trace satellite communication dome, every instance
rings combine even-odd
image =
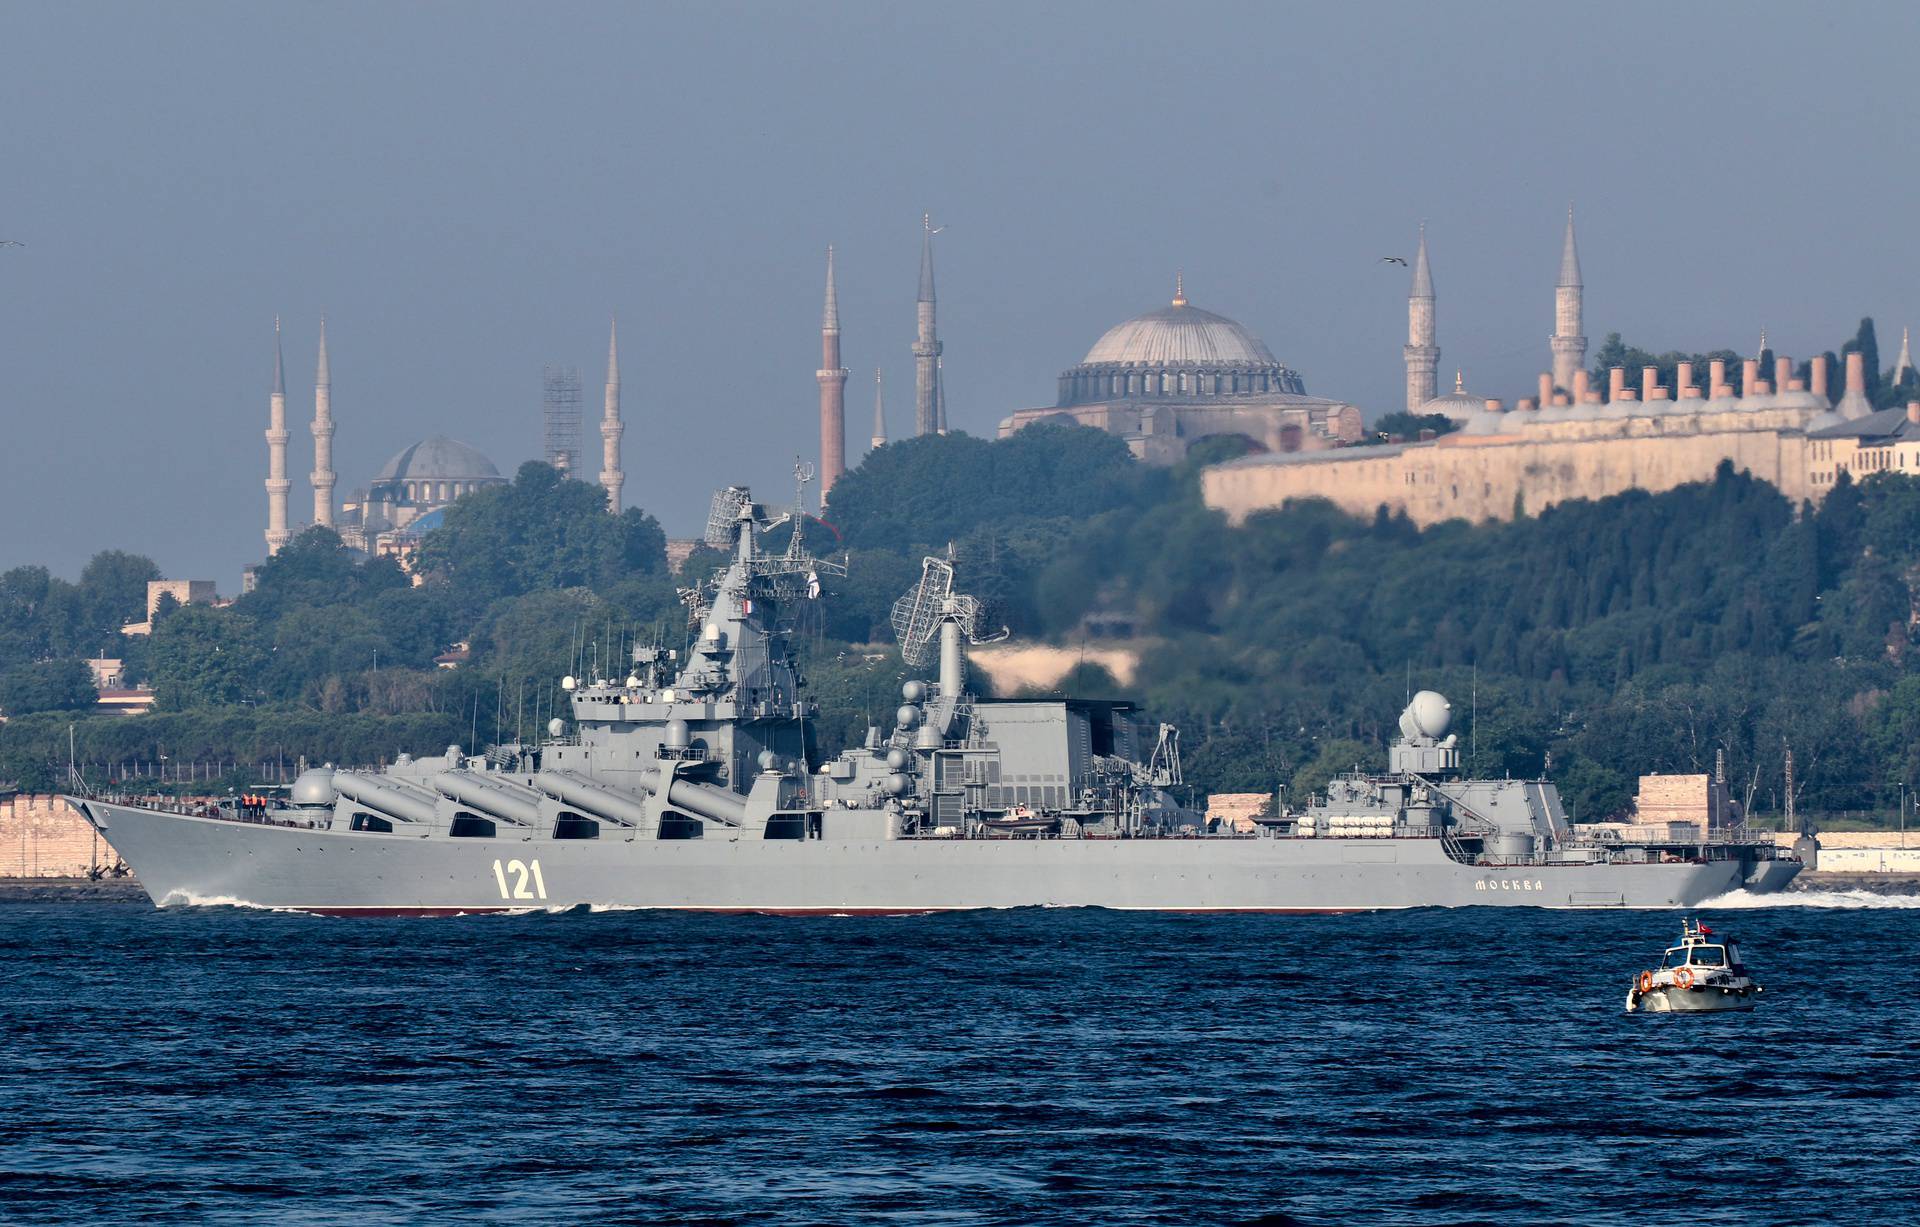
[[[559,737],[564,734],[566,726],[563,720],[557,717],[552,719],[548,723],[548,731],[551,736],[555,737]]]
[[[1445,736],[1451,724],[1451,704],[1442,694],[1429,690],[1423,690],[1415,694],[1402,715],[1400,725],[1403,734],[1410,738],[1417,736],[1438,739]]]

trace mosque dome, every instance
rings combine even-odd
[[[405,507],[413,518],[433,508],[444,506],[479,488],[502,485],[507,481],[488,458],[469,445],[439,435],[414,443],[390,459],[369,483],[369,503]],[[396,524],[403,521],[390,515]]]
[[[1457,370],[1455,387],[1452,392],[1435,397],[1423,403],[1417,411],[1420,416],[1440,414],[1461,423],[1486,410],[1486,399],[1465,391],[1462,373]]]
[[[411,480],[497,481],[502,477],[490,460],[470,445],[441,436],[434,436],[415,443],[391,458],[372,479],[376,483]]]
[[[1089,350],[1082,364],[1119,363],[1152,366],[1214,365],[1277,366],[1277,359],[1261,340],[1236,321],[1190,305],[1182,292],[1178,293],[1170,306],[1129,319],[1108,330]]]
[[[1177,279],[1175,296],[1169,306],[1128,319],[1106,331],[1087,352],[1083,361],[1061,375],[1059,406],[1138,398],[1190,402],[1209,401],[1217,397],[1306,394],[1304,383],[1297,373],[1280,362],[1264,342],[1236,320],[1193,306],[1184,294],[1183,283]]]

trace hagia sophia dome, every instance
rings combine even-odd
[[[1263,340],[1237,320],[1194,306],[1184,293],[1183,278],[1178,278],[1170,305],[1129,318],[1104,332],[1078,363],[1061,373],[1054,404],[1016,411],[999,424],[1001,438],[1039,423],[1068,421],[1100,429],[1124,439],[1135,456],[1150,463],[1177,463],[1196,440],[1214,436],[1239,436],[1251,449],[1284,452],[1314,450],[1359,440],[1362,431],[1360,410],[1346,402],[1308,395],[1301,375],[1279,360]]]
[[[1280,362],[1262,340],[1235,320],[1191,305],[1179,281],[1171,305],[1125,320],[1102,334],[1078,365],[1061,374],[1059,406],[1106,401],[1118,397],[1172,397],[1182,399],[1274,393],[1303,395],[1306,387],[1298,374]]]
[[[1129,319],[1108,330],[1083,358],[1082,365],[1116,363],[1147,365],[1222,364],[1277,365],[1277,361],[1264,343],[1236,321],[1177,300],[1176,304]]]

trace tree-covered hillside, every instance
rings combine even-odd
[[[1040,489],[1032,505],[919,519],[897,514],[886,490],[939,488],[949,440],[925,439],[885,449],[898,454],[849,476],[828,513],[855,548],[855,568],[892,575],[891,586],[851,584],[835,616],[841,627],[879,627],[914,558],[952,538],[966,562],[966,586],[1000,599],[1004,619],[1025,635],[1063,635],[1093,609],[1132,613],[1144,642],[1136,697],[1185,726],[1193,772],[1212,787],[1311,786],[1358,760],[1376,760],[1411,684],[1442,688],[1457,701],[1481,770],[1553,774],[1582,814],[1624,808],[1642,771],[1707,771],[1724,751],[1736,795],[1752,790],[1757,809],[1778,805],[1783,748],[1794,746],[1803,805],[1832,810],[1891,806],[1901,782],[1920,781],[1920,759],[1897,730],[1920,718],[1912,623],[1920,572],[1920,484],[1892,475],[1838,488],[1819,509],[1793,507],[1773,488],[1725,467],[1713,481],[1655,496],[1634,492],[1499,525],[1448,523],[1422,531],[1401,517],[1355,520],[1318,501],[1255,516],[1237,530],[1201,505],[1192,471],[1143,471],[1094,432],[1051,427],[986,447],[1075,450],[1078,478],[1095,491],[1078,514],[1062,515],[1059,484]]]
[[[804,626],[805,673],[825,710],[820,748],[831,752],[891,708],[903,672],[886,626],[890,605],[917,577],[922,554],[955,548],[964,579],[1020,637],[1071,642],[1094,613],[1103,625],[1132,624],[1142,661],[1132,697],[1183,727],[1190,778],[1205,789],[1309,788],[1357,762],[1378,762],[1410,684],[1448,692],[1478,771],[1552,775],[1585,817],[1618,812],[1645,770],[1706,771],[1724,753],[1734,788],[1763,812],[1778,808],[1783,750],[1793,746],[1803,807],[1830,812],[1885,807],[1920,774],[1920,667],[1913,630],[1920,571],[1920,484],[1892,474],[1837,488],[1817,511],[1729,469],[1694,487],[1561,506],[1514,523],[1417,529],[1403,518],[1352,519],[1323,503],[1296,504],[1232,528],[1201,504],[1196,471],[1213,449],[1172,470],[1138,466],[1119,441],[1091,429],[1044,425],[994,443],[955,435],[886,445],[841,479],[811,543],[845,551],[851,571]],[[155,686],[166,712],[139,719],[76,716],[70,663],[138,612],[151,563],[107,554],[74,586],[27,567],[0,576],[0,689],[34,697],[0,732],[0,777],[42,787],[65,759],[70,722],[81,761],[124,766],[168,756],[250,763],[299,757],[360,761],[531,732],[559,706],[558,677],[620,656],[637,638],[677,643],[687,632],[657,523],[640,511],[608,515],[595,488],[529,464],[510,486],[462,499],[422,547],[419,587],[386,560],[356,563],[329,532],[310,530],[260,569],[258,590],[227,609],[163,609],[150,643],[100,643]],[[461,641],[472,655],[459,669],[434,669],[434,656]],[[1075,685],[1118,693],[1110,678],[1084,668]]]

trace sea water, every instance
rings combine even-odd
[[[1170,916],[1048,909],[883,919],[793,919],[613,911],[433,920],[336,920],[226,908],[172,910],[98,903],[0,907],[0,1219],[16,1222],[614,1222],[680,1224],[1898,1223],[1920,1221],[1920,911],[1865,894],[1731,900],[1700,915],[1737,939],[1767,992],[1754,1014],[1647,1018],[1622,1012],[1630,979],[1680,933],[1679,913],[1429,910],[1330,917]]]

